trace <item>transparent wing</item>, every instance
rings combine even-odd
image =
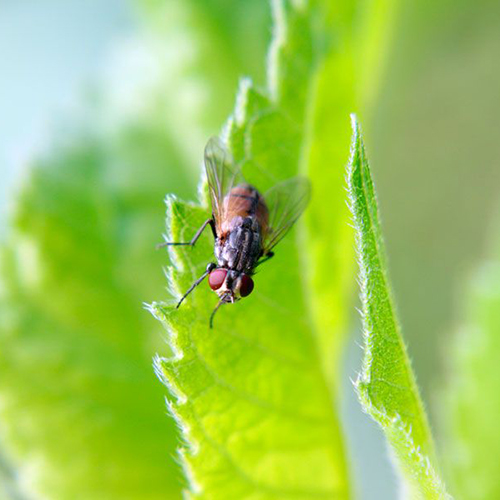
[[[212,137],[208,142],[205,149],[204,160],[213,213],[216,220],[216,224],[219,225],[223,215],[223,203],[225,195],[230,191],[233,186],[240,182],[241,173],[239,167],[234,165],[232,160],[226,149],[217,137]]]
[[[269,211],[269,225],[264,240],[264,252],[267,253],[282,239],[304,211],[310,199],[311,189],[310,183],[308,179],[304,177],[294,177],[278,184],[271,188],[263,195]]]

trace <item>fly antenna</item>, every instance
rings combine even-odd
[[[224,298],[222,298],[218,303],[212,312],[210,318],[209,324],[211,330],[213,327],[213,320],[216,313],[220,306],[225,303]]]

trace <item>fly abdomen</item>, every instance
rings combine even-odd
[[[249,184],[241,184],[232,188],[229,193],[225,196],[224,201],[223,219],[221,222],[221,230],[230,229],[227,224],[237,217],[241,217],[242,219],[251,218],[257,219],[261,231],[265,231],[267,228],[269,215],[267,207],[263,198],[259,191]]]

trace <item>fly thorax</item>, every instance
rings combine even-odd
[[[243,217],[238,215],[239,216],[235,216],[230,219],[223,220],[221,224],[221,231],[223,234],[232,232],[236,227],[240,227],[243,223],[244,219]]]
[[[222,258],[223,248],[221,240],[217,238],[214,245],[214,253],[216,260],[223,266],[221,267],[225,267],[221,261]]]
[[[245,217],[237,216],[232,218],[227,227],[230,229],[217,239],[215,247],[215,253],[219,266],[235,270],[239,272],[251,273],[261,253],[262,242],[261,238],[259,222],[252,216]]]

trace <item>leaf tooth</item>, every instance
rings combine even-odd
[[[199,201],[201,206],[207,208],[211,206],[210,195],[206,173],[204,166],[201,166],[201,173],[200,178],[197,185],[197,193]]]
[[[164,236],[166,242],[175,240],[175,236],[173,230],[174,213],[176,212],[176,206],[181,203],[175,195],[171,194],[167,194],[165,198],[166,210],[166,224],[167,232]],[[176,271],[183,272],[185,267],[180,256],[179,247],[175,246],[168,246],[167,249],[171,265],[167,267],[175,267]]]
[[[171,366],[172,360],[165,358],[161,357],[157,355],[154,359],[153,365],[155,372],[158,377],[167,387],[171,393],[177,399],[177,404],[182,405],[186,403],[187,399],[186,395],[175,381],[175,377]]]
[[[151,305],[145,304],[145,306],[157,320],[159,320],[164,327],[167,333],[167,342],[173,353],[172,357],[161,357],[157,355],[154,360],[155,370],[159,365],[163,370],[165,366],[167,364],[178,363],[186,357],[183,350],[180,346],[178,339],[178,334],[176,330],[170,326],[170,323],[167,315],[164,310],[164,304],[156,302],[153,302]]]
[[[189,406],[187,400],[180,403],[177,403],[165,397],[168,411],[174,420],[180,432],[181,446],[179,449],[185,450],[184,455],[187,451],[191,456],[195,456],[199,453],[200,447],[199,440],[194,435],[191,425],[187,423],[190,418],[186,418],[186,412],[193,413],[189,410]]]
[[[201,496],[204,491],[203,487],[197,479],[195,474],[194,469],[187,457],[187,450],[183,448],[179,448],[177,451],[177,461],[179,464],[188,483],[188,491],[185,491],[184,498],[190,498],[187,494],[189,492],[193,496]]]
[[[251,147],[250,143],[252,138],[249,132],[255,119],[271,109],[276,112],[273,103],[265,92],[257,89],[250,78],[246,77],[241,79],[235,109],[224,126],[222,136],[226,143],[233,149],[235,149],[235,145],[232,139],[236,135],[234,131],[238,131],[244,135],[244,155],[247,159],[252,156]]]
[[[165,398],[167,410],[170,415],[173,419],[179,431],[180,446],[177,448],[176,461],[183,471],[184,477],[187,481],[187,490],[184,491],[183,498],[188,498],[191,496],[200,496],[203,492],[203,488],[194,471],[194,469],[188,457],[195,457],[199,452],[200,448],[200,444],[198,440],[194,435],[191,426],[187,423],[190,419],[182,412],[189,407],[187,400],[181,403],[175,403],[167,397]]]
[[[177,460],[183,471],[184,476],[187,480],[189,493],[196,496],[200,495],[203,491],[200,483],[196,478],[194,470],[189,461],[188,456],[194,457],[199,453],[200,447],[200,443],[194,434],[191,425],[187,423],[193,420],[191,407],[186,396],[176,383],[171,371],[172,365],[176,362],[171,360],[157,356],[154,361],[155,372],[159,378],[165,385],[169,391],[176,399],[176,402],[167,397],[165,398],[167,410],[173,419],[179,431],[179,436],[181,441],[181,445],[177,451]]]
[[[238,91],[237,93],[235,110],[224,127],[223,136],[226,140],[228,139],[233,122],[238,126],[242,126],[246,119],[247,113],[249,92],[253,84],[251,78],[247,77],[244,77],[240,79]]]
[[[175,299],[176,304],[180,299],[182,295],[179,288],[177,281],[175,277],[175,272],[181,271],[177,268],[177,264],[175,267],[173,265],[169,265],[164,267],[163,271],[167,281],[167,290]]]

